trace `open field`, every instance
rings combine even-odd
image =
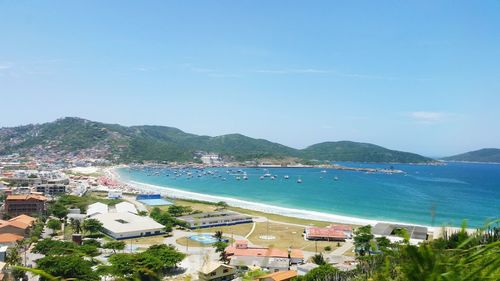
[[[197,230],[196,230],[192,232],[205,233],[212,233],[217,231],[221,231],[228,236],[235,235],[245,236],[249,233],[251,229],[253,224],[251,223],[247,223],[243,224],[240,224],[229,226],[214,227]]]
[[[257,222],[256,228],[249,239],[252,243],[263,246],[271,246],[279,248],[297,248],[307,251],[316,252],[316,244],[317,246],[318,252],[323,252],[325,246],[330,246],[333,250],[337,248],[337,242],[319,241],[317,242],[304,240],[302,234],[305,228],[301,227],[269,222],[269,232],[268,229],[267,222]],[[266,235],[269,233],[270,236],[275,236],[277,239],[271,240],[260,239],[260,236]]]

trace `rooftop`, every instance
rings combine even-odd
[[[259,280],[266,279],[271,279],[275,281],[279,281],[288,280],[297,276],[297,271],[291,270],[288,271],[276,272],[259,277]]]
[[[8,233],[2,233],[4,234],[0,234],[0,243],[10,243],[18,241],[24,239],[24,237],[16,234]]]
[[[406,230],[410,236],[410,239],[426,240],[428,231],[427,227],[413,225],[395,224],[382,223],[378,223],[373,227],[372,232],[374,235],[387,236],[396,236],[394,231],[398,229],[406,229]]]
[[[45,196],[36,194],[16,194],[14,195],[8,195],[6,199],[8,201],[24,201],[33,200],[41,201],[45,201],[49,200]]]
[[[139,231],[147,230],[152,229],[162,229],[165,227],[163,225],[158,223],[149,217],[141,216],[136,215],[129,212],[119,212],[115,213],[96,214],[92,218],[99,220],[103,225],[106,229],[114,233],[121,233]]]

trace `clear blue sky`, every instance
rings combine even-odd
[[[0,127],[51,121],[62,116],[77,116],[94,120],[128,125],[151,124],[174,126],[193,133],[215,135],[237,132],[259,138],[264,138],[298,148],[322,141],[349,140],[375,143],[386,147],[435,156],[447,155],[485,147],[500,147],[500,1],[174,1],[0,1],[0,84],[1,110]]]

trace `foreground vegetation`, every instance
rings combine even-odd
[[[398,243],[391,243],[387,238],[374,238],[368,226],[359,229],[355,241],[358,265],[356,269],[351,271],[340,271],[318,258],[320,266],[314,269],[304,276],[297,279],[301,281],[338,281],[351,280],[396,281],[400,280],[421,281],[474,280],[500,280],[500,229],[497,221],[470,236],[464,228],[459,232],[447,234],[443,237],[418,246],[410,245],[408,237],[402,232],[403,241]]]

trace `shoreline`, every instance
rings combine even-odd
[[[307,210],[296,209],[271,205],[267,204],[254,202],[228,197],[192,192],[166,186],[161,186],[130,180],[124,180],[115,169],[123,167],[124,166],[117,166],[106,170],[114,179],[124,184],[132,187],[136,190],[146,192],[153,192],[158,193],[169,198],[178,199],[184,199],[215,203],[222,201],[226,202],[230,206],[271,214],[279,215],[309,220],[323,221],[327,222],[354,225],[374,225],[378,223],[405,224],[423,226],[428,228],[432,233],[440,232],[441,227],[435,227],[419,224],[385,220],[367,219]]]

